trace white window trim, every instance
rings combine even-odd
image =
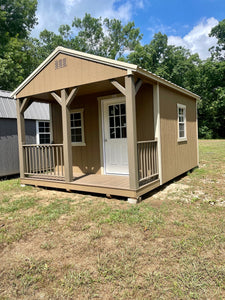
[[[52,104],[49,104],[49,110],[50,124],[50,140],[52,145],[54,141],[53,140],[53,135],[54,137],[53,132],[53,115]]]
[[[186,120],[186,105],[181,104],[177,104],[177,120],[178,136],[178,142],[187,141],[187,135]],[[179,134],[179,108],[185,109],[184,110],[184,137],[180,137]]]
[[[71,140],[71,145],[74,146],[86,146],[84,134],[84,120],[83,122],[84,116],[83,118],[84,109],[82,108],[80,109],[74,109],[70,111],[70,114],[77,113],[77,112],[81,113],[81,126],[82,138],[82,142],[72,142],[72,137]],[[71,125],[70,128],[71,130]]]
[[[49,131],[50,137],[50,143],[48,144],[51,144],[52,140],[51,124],[50,120],[36,120],[36,144],[39,145],[40,143],[40,135],[41,133],[39,131],[39,122],[49,122],[50,126],[50,133]]]

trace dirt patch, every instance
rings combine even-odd
[[[168,185],[162,190],[157,193],[157,196],[156,194],[152,197],[154,198],[158,197],[159,198],[165,199],[169,195],[182,191],[186,190],[190,188],[190,186],[185,184],[179,183],[172,183]]]
[[[180,192],[188,190],[190,187],[190,186],[185,184],[179,183],[172,183],[168,185],[157,191],[155,194],[148,198],[147,198],[153,206],[158,207],[166,200],[177,199],[177,194],[180,194]]]

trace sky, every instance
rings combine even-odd
[[[208,49],[216,44],[216,38],[208,36],[212,27],[216,26],[219,22],[225,18],[225,0],[38,0],[38,7],[37,11],[38,23],[32,32],[33,36],[37,37],[42,30],[46,29],[57,33],[60,25],[65,24],[71,25],[74,17],[84,18],[85,13],[90,13],[93,17],[112,18],[116,18],[121,20],[125,24],[130,21],[134,21],[136,27],[139,27],[143,37],[141,42],[143,45],[149,43],[152,39],[155,33],[160,32],[168,36],[168,43],[178,46],[183,46],[189,49],[193,53],[198,53],[201,59],[205,59],[210,56]]]

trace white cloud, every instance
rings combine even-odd
[[[127,1],[127,2],[121,5],[117,8],[113,8],[113,5],[107,9],[103,10],[101,16],[104,18],[114,18],[119,19],[126,22],[130,20],[132,16],[132,3]]]
[[[80,4],[81,2],[81,0],[66,0],[64,1],[65,9],[66,13],[69,14],[72,8],[76,5]]]
[[[38,36],[40,32],[45,29],[56,32],[61,24],[66,24],[70,25],[75,17],[83,18],[86,13],[90,13],[94,17],[111,18],[115,18],[119,19],[124,22],[130,21],[135,13],[139,10],[144,8],[144,0],[99,0],[95,1],[91,0],[47,0],[38,0],[38,11],[37,9],[38,24],[35,28],[32,33],[33,36]]]
[[[218,40],[214,37],[209,37],[209,33],[210,33],[212,28],[218,24],[218,19],[217,21],[214,17],[208,19],[204,19],[197,25],[187,34],[183,37],[177,36],[168,36],[168,43],[172,45],[181,46],[188,48],[193,53],[198,53],[201,59],[205,59],[210,56],[210,52],[207,50],[211,47],[216,45],[217,41]]]

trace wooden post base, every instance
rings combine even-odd
[[[141,202],[141,197],[137,197],[139,198],[129,198],[127,199],[128,203],[132,204],[136,204],[140,202]]]

